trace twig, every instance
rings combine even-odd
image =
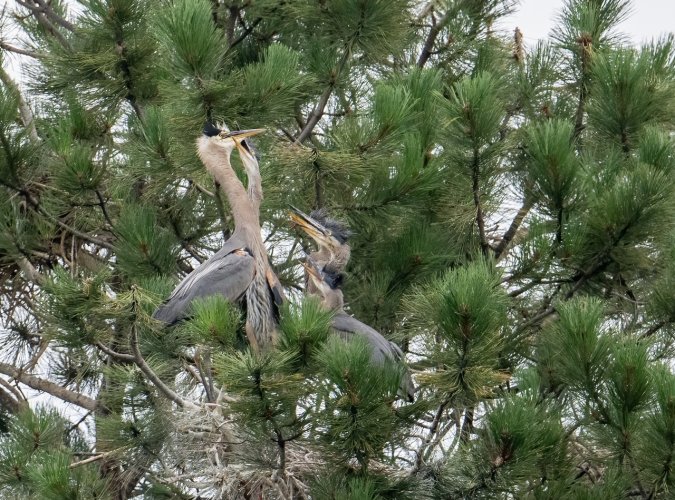
[[[95,455],[83,460],[71,463],[68,467],[71,469],[91,463],[95,462],[104,458],[108,456],[114,452],[112,451],[108,451]]]
[[[21,0],[17,0],[18,3],[36,13],[40,13],[45,14],[47,18],[66,29],[72,32],[75,28],[74,25],[58,15],[54,11],[49,5],[42,0],[32,0],[36,5],[32,5]]]
[[[37,19],[38,23],[55,38],[57,39],[64,49],[68,50],[72,49],[69,43],[62,33],[52,24],[39,7],[27,3],[21,0],[14,0],[18,3],[29,10],[33,16]]]
[[[105,201],[101,193],[98,189],[97,190],[96,188],[95,193],[99,201],[99,206],[100,206],[103,213],[105,219],[108,223],[110,225],[111,229],[114,229],[114,225],[109,215],[106,205]]]
[[[118,352],[106,346],[101,342],[95,342],[95,346],[106,354],[116,359],[123,361],[131,362],[135,362],[136,358],[132,355]]]
[[[225,54],[230,51],[244,40],[255,28],[262,20],[262,17],[259,17],[252,22],[250,26],[246,28],[242,34],[229,44],[229,47]]]

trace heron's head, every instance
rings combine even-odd
[[[292,221],[305,231],[320,247],[326,247],[334,253],[347,245],[347,241],[351,233],[344,223],[327,217],[324,211],[314,211],[311,216],[304,213],[291,205],[291,211],[290,216]]]
[[[257,168],[258,165],[255,151],[251,143],[246,139],[265,131],[265,129],[254,129],[231,131],[227,131],[217,127],[208,121],[204,126],[203,133],[210,142],[224,149],[229,155],[236,148],[239,152],[246,169]]]
[[[302,264],[307,272],[309,278],[324,297],[332,293],[340,292],[340,287],[343,281],[343,274],[339,272],[326,269],[321,270],[313,260],[309,257]]]

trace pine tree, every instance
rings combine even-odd
[[[675,377],[673,373],[675,317],[675,39],[670,35],[638,47],[628,44],[616,28],[631,10],[628,0],[565,0],[550,40],[524,46],[522,32],[503,32],[499,21],[515,7],[511,0],[416,2],[409,0],[254,1],[186,0],[19,0],[3,11],[0,86],[0,497],[29,499],[292,498],[334,499],[419,498],[670,498],[675,487]],[[205,120],[234,129],[266,127],[258,143],[264,192],[261,221],[270,259],[289,295],[280,315],[281,340],[277,349],[260,355],[246,346],[242,310],[216,297],[194,303],[191,318],[169,329],[150,317],[179,280],[212,254],[233,229],[228,204],[194,153]],[[303,293],[302,262],[312,243],[289,223],[288,204],[305,209],[324,208],[350,225],[352,254],[343,286],[348,312],[402,346],[418,387],[415,403],[397,401],[400,369],[371,364],[367,346],[330,336],[331,313]]]

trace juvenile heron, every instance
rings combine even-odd
[[[313,239],[319,250],[310,253],[309,257],[321,271],[326,270],[335,273],[341,273],[345,268],[350,258],[351,252],[348,240],[352,233],[344,222],[330,218],[324,210],[316,210],[308,215],[296,208],[291,206],[290,219]],[[312,280],[306,276],[306,292],[312,294],[317,292]]]
[[[394,343],[389,341],[374,329],[349,315],[343,309],[344,305],[343,294],[339,287],[341,283],[341,275],[331,270],[320,270],[312,260],[308,257],[307,262],[303,264],[312,283],[317,291],[316,293],[321,299],[323,307],[335,311],[332,323],[332,331],[347,341],[357,337],[364,338],[370,348],[370,358],[372,363],[379,365],[389,362],[393,362],[404,368],[404,352]],[[415,387],[409,372],[406,368],[403,372],[398,393],[400,397],[409,402],[414,401]]]
[[[208,124],[204,127],[204,134],[197,141],[197,152],[204,165],[218,183],[229,201],[235,228],[231,236],[223,245],[221,249],[182,280],[169,297],[152,316],[171,325],[185,318],[189,312],[191,301],[217,294],[236,304],[246,304],[246,334],[253,350],[265,350],[274,345],[277,338],[276,324],[277,306],[283,298],[283,292],[276,276],[270,267],[262,238],[258,212],[262,191],[257,160],[246,142],[246,138],[261,133],[265,129],[257,129],[227,132]],[[249,180],[249,194],[230,165],[230,157],[234,148],[239,151]]]

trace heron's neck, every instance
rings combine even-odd
[[[248,196],[255,211],[255,213],[259,215],[260,206],[263,199],[262,181],[261,176],[259,172],[249,169],[247,170],[248,184],[248,188],[247,190]]]
[[[344,307],[344,301],[342,291],[338,289],[334,289],[324,294],[322,304],[324,308],[337,312],[342,312]]]
[[[253,233],[257,232],[259,238],[260,229],[258,214],[241,182],[236,175],[231,165],[228,153],[223,149],[213,144],[205,137],[200,137],[197,142],[198,153],[207,170],[211,173],[227,197],[231,210],[236,230],[250,229]]]

